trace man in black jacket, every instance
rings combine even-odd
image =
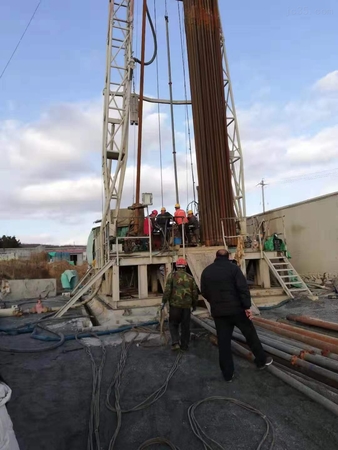
[[[221,370],[225,380],[229,382],[233,380],[234,367],[231,349],[231,341],[234,328],[236,326],[240,329],[246,339],[247,343],[255,357],[255,363],[260,370],[273,362],[272,358],[266,356],[254,326],[251,320],[252,314],[250,310],[251,304],[251,296],[246,279],[240,268],[229,260],[229,253],[224,249],[217,251],[214,263],[205,268],[201,276],[201,292],[204,298],[210,303],[211,309],[211,313],[214,319],[217,332],[219,352],[219,361]]]

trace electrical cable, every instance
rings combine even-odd
[[[1,80],[7,69],[12,60],[22,41],[32,22],[42,2],[42,0],[40,0],[35,9],[26,27],[19,40],[10,57],[3,69],[0,75],[0,80]]]
[[[133,337],[129,343],[126,343],[125,337],[123,336],[120,359],[116,371],[107,391],[106,398],[106,407],[111,411],[115,412],[117,417],[117,423],[116,428],[109,445],[109,450],[113,450],[122,424],[122,414],[138,411],[142,410],[150,406],[162,397],[166,393],[170,379],[172,378],[178,369],[182,356],[182,352],[178,353],[177,357],[164,382],[158,389],[147,397],[147,398],[137,405],[129,409],[123,410],[120,404],[121,393],[120,392],[122,377],[126,363],[129,349],[132,344],[138,335],[138,334]],[[114,393],[115,401],[113,406],[110,399],[114,387]]]
[[[203,444],[205,450],[213,450],[212,443],[220,449],[225,450],[225,447],[224,447],[209,436],[203,430],[201,426],[196,418],[195,413],[196,409],[202,404],[207,402],[216,401],[223,401],[234,404],[261,417],[264,421],[266,426],[266,430],[256,450],[260,450],[268,438],[271,430],[271,443],[269,448],[270,450],[273,448],[275,441],[274,430],[271,422],[262,412],[248,404],[242,402],[236,399],[218,396],[213,396],[197,402],[190,406],[188,412],[188,416],[190,425],[194,434]]]
[[[146,11],[147,17],[150,25],[153,37],[154,43],[154,52],[152,57],[148,62],[144,62],[144,66],[148,66],[152,64],[154,61],[157,55],[157,38],[152,19],[147,6]],[[141,64],[141,60],[135,57],[134,60],[136,62],[140,64]]]
[[[143,443],[138,449],[139,450],[144,450],[148,448],[149,447],[156,445],[161,445],[159,444],[165,445],[171,449],[172,450],[180,450],[179,447],[178,447],[173,444],[168,440],[164,438],[160,437],[155,437],[157,438],[150,439]]]
[[[100,399],[102,376],[106,360],[106,350],[105,346],[96,334],[93,331],[92,335],[100,341],[101,345],[101,359],[99,365],[97,366],[92,352],[90,346],[84,343],[76,336],[78,343],[83,346],[90,360],[92,369],[92,393],[89,423],[89,429],[87,445],[87,450],[101,450],[99,430],[100,420]]]

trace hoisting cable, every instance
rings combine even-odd
[[[183,27],[183,22],[180,7],[180,2],[177,2],[178,13],[179,23],[180,38],[181,46],[182,66],[183,70],[184,90],[185,99],[186,105],[186,116],[188,136],[188,142],[190,157],[191,173],[192,177],[193,193],[193,199],[196,204],[196,187],[194,171],[192,154],[191,131],[190,126],[189,107],[187,103],[188,102],[187,89],[187,81],[186,68],[184,54],[184,50]]]
[[[173,155],[174,171],[175,181],[176,203],[180,204],[179,203],[178,179],[177,168],[176,152],[175,129],[174,117],[173,98],[172,84],[171,63],[170,48],[169,25],[169,20],[167,8],[167,2],[165,2],[165,12],[166,34],[167,46],[168,68],[168,74],[169,82],[168,80],[169,87],[170,101],[171,123],[172,137]]]
[[[163,179],[163,173],[162,150],[162,141],[161,120],[160,109],[160,105],[158,102],[157,106],[158,116],[158,127],[159,147],[160,169],[160,173],[161,195],[161,204],[163,208],[164,202]],[[158,58],[156,58],[156,66],[157,88],[157,96],[158,100],[160,98],[159,75],[159,69]],[[154,0],[154,9],[155,31],[156,36],[157,34],[157,17],[156,0]]]
[[[152,58],[147,62],[142,63],[146,66],[148,66],[152,64],[156,58],[157,54],[157,38],[156,31],[154,27],[150,13],[148,7],[146,7],[146,13],[151,29],[153,37],[154,43],[154,52]],[[134,61],[140,64],[142,64],[141,60],[137,59],[139,58],[134,58]]]

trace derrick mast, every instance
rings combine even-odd
[[[98,267],[102,267],[110,258],[110,236],[116,236],[117,218],[121,203],[123,187],[128,157],[128,143],[132,77],[134,64],[132,53],[132,38],[133,22],[134,0],[109,0],[108,29],[106,57],[106,71],[104,93],[103,124],[102,155],[102,170],[104,190],[104,201],[100,235],[100,244],[96,251],[96,259]]]

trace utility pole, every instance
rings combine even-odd
[[[262,195],[262,199],[263,213],[265,213],[265,196],[264,187],[267,186],[267,183],[264,182],[264,179],[262,179],[260,183],[257,184],[257,186],[261,186]]]

